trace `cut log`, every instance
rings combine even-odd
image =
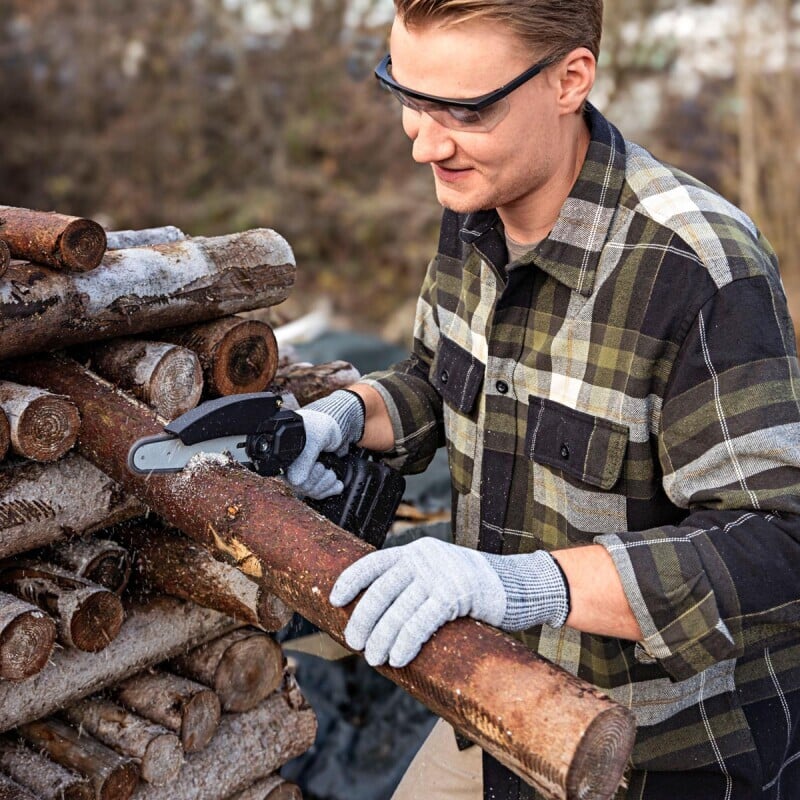
[[[132,794],[138,782],[140,773],[138,766],[133,760],[118,754],[90,736],[82,735],[74,728],[58,719],[51,718],[24,724],[19,729],[20,735],[34,746],[39,748],[55,761],[87,778],[93,787],[97,800],[127,800]]]
[[[10,427],[11,448],[20,456],[40,462],[53,462],[64,456],[75,444],[80,428],[80,415],[74,404],[66,397],[53,394],[38,388],[0,380],[0,406],[7,416]]]
[[[92,270],[98,266],[106,250],[106,234],[102,227],[92,220],[55,213],[4,206],[0,206],[0,239],[4,240],[15,258],[25,259],[59,269],[81,272]]]
[[[3,738],[0,742],[0,767],[18,783],[29,789],[39,800],[94,800],[95,793],[87,779],[55,762],[44,754],[20,742],[14,742]]]
[[[188,753],[195,752],[207,746],[219,724],[221,711],[219,698],[209,687],[183,677],[159,670],[149,670],[134,676],[121,683],[115,690],[115,696],[121,704],[149,720],[179,735],[184,751]]]
[[[20,684],[0,683],[0,730],[7,730],[25,722],[41,718],[151,666],[236,627],[237,623],[230,618],[215,611],[171,598],[162,597],[142,606],[126,608],[126,620],[119,635],[100,656],[73,649],[56,650],[42,671]]]
[[[288,676],[280,691],[274,693],[254,710],[244,713],[223,715],[217,734],[205,750],[188,756],[177,780],[170,785],[158,788],[141,784],[134,795],[135,800],[221,800],[250,786],[254,781],[271,774],[284,764],[307,750],[313,743],[316,732],[316,719],[313,712],[304,700],[293,678]]]
[[[0,240],[0,279],[4,276],[9,266],[10,260],[10,252],[8,246],[4,241]]]
[[[258,781],[248,788],[229,797],[228,800],[303,800],[302,793],[299,786],[282,778],[277,773]]]
[[[276,689],[282,680],[284,661],[282,649],[270,636],[252,629],[242,628],[211,641],[169,662],[175,670],[213,688],[220,700],[223,710],[230,712],[240,712],[252,709]]]
[[[54,565],[27,559],[3,562],[0,566],[0,586],[16,595],[34,603],[56,619],[59,641],[66,646],[75,647],[83,651],[96,653],[108,646],[119,633],[124,619],[124,611],[120,598],[113,592]]]
[[[198,356],[189,349],[172,344],[135,339],[116,339],[91,347],[88,352],[91,367],[99,374],[122,388],[131,392],[141,400],[151,406],[165,419],[171,420],[195,407],[200,400],[203,392],[203,374]]]
[[[206,547],[191,540],[177,530],[166,528],[149,519],[122,525],[115,534],[133,553],[137,566],[136,577],[144,586],[218,610],[244,622],[277,631],[290,621],[293,611],[234,566],[217,560]]]
[[[47,663],[54,647],[56,636],[56,623],[38,608],[25,601],[11,595],[0,593],[0,678],[14,681],[23,680],[41,671]]]
[[[358,381],[361,376],[358,370],[348,362],[340,360],[318,365],[306,363],[294,363],[279,368],[273,381],[273,385],[278,392],[291,392],[302,406],[328,395],[338,389],[343,389]]]
[[[160,227],[135,230],[123,230],[106,232],[107,244],[107,249],[112,250],[169,243],[183,240],[187,238],[185,233],[175,226],[164,226]]]
[[[58,565],[84,579],[106,588],[119,595],[126,588],[131,572],[131,559],[128,551],[117,543],[103,538],[88,537],[90,538],[76,538],[48,549],[44,555],[45,559]]]
[[[168,244],[111,251],[96,270],[83,274],[61,274],[34,264],[11,265],[0,287],[0,359],[94,341],[190,324],[282,302],[287,297],[295,277],[294,255],[285,240],[273,231],[258,229],[221,237],[189,239]]]
[[[148,511],[134,496],[125,494],[119,485],[89,462],[73,451],[59,461],[49,464],[4,462],[0,467],[0,558],[47,545],[80,534],[89,534],[120,521],[143,515]]]
[[[138,716],[107,699],[96,697],[82,701],[64,710],[63,714],[68,721],[120,754],[136,759],[140,766],[142,778],[155,786],[162,786],[174,780],[181,768],[183,761],[183,751],[179,738],[173,733],[161,726],[148,721]]]
[[[5,775],[0,772],[0,800],[40,800],[32,794],[26,789]]]
[[[298,500],[280,480],[261,477],[239,465],[215,463],[201,458],[180,473],[137,475],[127,470],[127,450],[137,439],[162,432],[159,425],[134,404],[70,360],[50,356],[30,360],[24,368],[47,388],[69,395],[77,403],[84,419],[80,450],[168,521],[192,537],[233,556],[243,571],[260,579],[264,586],[343,645],[343,631],[355,604],[339,610],[328,603],[328,595],[342,570],[373,548],[345,532]],[[378,669],[549,798],[599,800],[611,797],[619,785],[635,739],[634,714],[593,686],[542,659],[503,633],[469,618],[459,618],[439,629],[405,669],[383,666]],[[226,511],[233,504],[240,510],[233,518]]]
[[[4,410],[0,407],[0,461],[3,461],[7,454],[10,446],[10,426],[7,415]]]
[[[278,347],[271,327],[264,322],[232,316],[181,329],[172,329],[159,333],[159,338],[186,347],[197,353],[202,365],[207,395],[218,396],[264,391],[274,377],[278,362]]]

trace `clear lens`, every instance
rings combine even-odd
[[[403,106],[417,112],[423,112],[435,119],[437,123],[449,129],[476,132],[489,132],[507,115],[510,105],[508,98],[503,98],[481,110],[476,110],[462,107],[419,100],[411,97],[393,87],[385,86],[391,93]]]

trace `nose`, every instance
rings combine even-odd
[[[456,146],[449,129],[443,126],[427,113],[403,108],[403,126],[406,133],[412,141],[412,156],[416,162],[423,164],[446,160],[454,154]]]

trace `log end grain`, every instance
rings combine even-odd
[[[198,691],[187,700],[183,708],[182,723],[180,734],[183,748],[186,753],[198,752],[206,747],[213,737],[219,725],[221,717],[221,707],[220,700],[214,691],[208,690]]]
[[[55,395],[41,395],[30,402],[19,418],[15,435],[12,434],[12,441],[19,454],[27,458],[44,463],[56,461],[62,457],[75,445],[80,428],[80,417],[77,407],[67,398]]]
[[[257,614],[258,612],[258,623],[260,627],[269,632],[277,632],[290,622],[293,616],[293,610],[274,594],[261,587],[258,597]]]
[[[150,389],[149,402],[161,416],[168,420],[172,420],[192,409],[199,403],[203,390],[203,375],[200,359],[191,351],[182,347],[172,347],[160,360],[150,380]]]
[[[242,320],[228,331],[215,350],[212,377],[213,392],[221,396],[264,391],[274,377],[277,370],[278,358],[278,349],[274,334],[270,326],[265,323],[254,320]]]
[[[134,761],[127,761],[120,764],[108,775],[97,793],[99,800],[127,800],[131,797],[139,782],[140,773],[139,768]]]
[[[73,220],[64,228],[59,241],[60,261],[66,269],[73,271],[88,271],[98,267],[106,251],[107,241],[106,234],[102,226],[91,220],[78,218]]]
[[[166,733],[152,739],[148,745],[144,756],[141,760],[141,777],[153,786],[164,786],[172,782],[177,776],[183,764],[183,748],[178,737],[171,733]]]
[[[20,614],[5,627],[0,635],[0,677],[14,681],[23,680],[41,671],[47,663],[54,646],[57,632],[55,622],[43,612],[36,610],[28,610]]]
[[[228,647],[218,665],[214,679],[215,689],[219,695],[224,711],[241,712],[252,709],[279,687],[283,677],[283,655],[280,645],[267,635],[256,634],[235,642]]]
[[[85,652],[96,653],[107,647],[119,634],[124,618],[124,609],[118,596],[109,590],[100,590],[89,593],[81,599],[80,604],[70,619],[70,639],[73,646]]]

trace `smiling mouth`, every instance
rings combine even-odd
[[[468,167],[448,167],[438,164],[433,164],[433,170],[437,176],[445,180],[456,180],[461,177],[472,171],[472,168]]]

